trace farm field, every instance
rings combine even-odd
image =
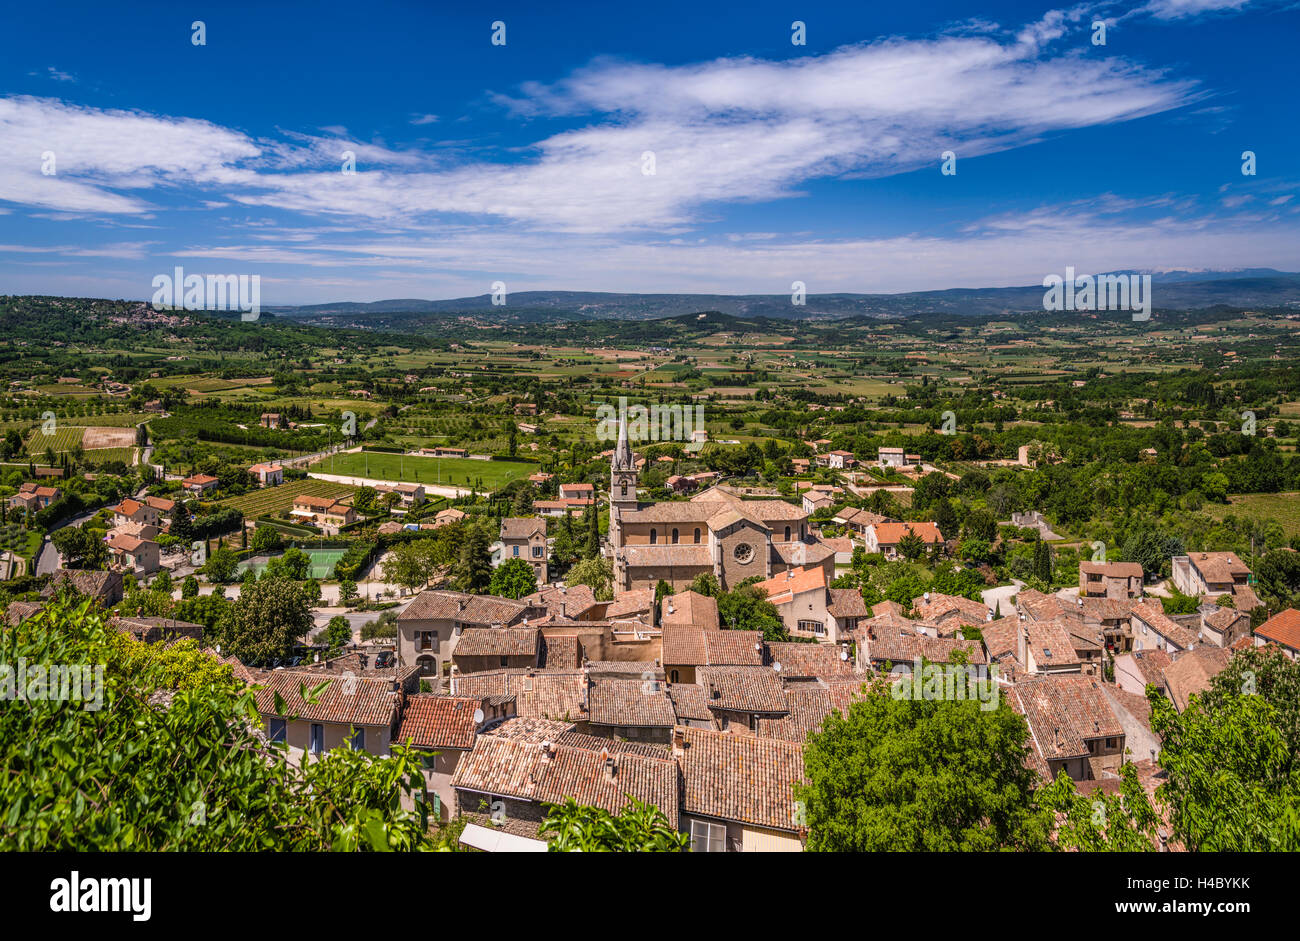
[[[136,431],[134,427],[84,426],[61,424],[51,436],[37,429],[26,444],[27,453],[36,456],[43,455],[47,448],[53,449],[56,453],[70,450],[79,445],[88,452],[107,449],[131,451],[136,441]]]
[[[448,458],[414,457],[382,452],[363,452],[336,455],[311,466],[315,472],[376,479],[453,486],[468,486],[480,481],[483,487],[494,490],[540,469],[537,464],[514,461],[483,461],[464,458]]]
[[[1291,493],[1234,495],[1229,497],[1229,505],[1204,503],[1202,510],[1220,520],[1230,513],[1264,522],[1275,521],[1280,524],[1287,536],[1300,536],[1300,491]]]
[[[341,498],[351,495],[357,488],[336,482],[309,479],[298,481],[287,481],[279,486],[261,489],[239,496],[217,501],[217,505],[233,507],[239,510],[246,519],[254,519],[267,514],[277,514],[292,507],[295,498],[299,496],[312,496],[334,498]]]

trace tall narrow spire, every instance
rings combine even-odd
[[[632,470],[635,466],[635,461],[628,437],[626,408],[620,406],[618,438],[612,461],[612,470]]]

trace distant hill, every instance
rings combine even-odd
[[[266,310],[291,318],[363,324],[368,317],[386,321],[390,315],[479,315],[489,312],[505,320],[598,319],[651,320],[711,310],[736,317],[790,320],[860,317],[890,318],[932,313],[978,316],[992,316],[1041,310],[1044,287],[1034,286],[997,288],[966,288],[893,294],[810,294],[803,306],[794,306],[789,295],[631,294],[572,291],[528,291],[509,294],[506,307],[493,307],[490,294],[445,300],[395,299],[364,303],[346,302],[289,307],[271,307]],[[1152,273],[1154,304],[1157,309],[1193,310],[1225,305],[1239,308],[1300,307],[1300,274],[1264,269],[1244,269],[1236,271]]]

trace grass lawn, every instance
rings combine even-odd
[[[484,461],[465,458],[446,458],[414,457],[388,453],[364,452],[340,454],[313,464],[310,469],[315,472],[390,481],[466,487],[479,482],[486,489],[495,490],[512,481],[536,472],[540,469],[538,464],[514,461]]]

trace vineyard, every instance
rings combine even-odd
[[[443,458],[421,457],[370,451],[339,453],[314,464],[310,469],[314,472],[400,482],[417,482],[422,484],[466,487],[477,485],[488,490],[495,490],[514,480],[536,472],[537,464],[515,461],[486,461],[464,458]]]
[[[219,501],[218,505],[232,507],[240,511],[246,519],[252,520],[266,514],[275,515],[291,508],[295,498],[302,495],[335,498],[341,498],[352,494],[357,488],[348,485],[332,482],[309,479],[257,490],[244,495]]]

